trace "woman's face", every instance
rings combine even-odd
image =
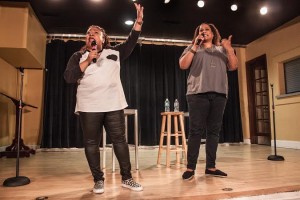
[[[91,43],[95,40],[97,45],[97,49],[100,50],[102,49],[102,46],[105,41],[104,40],[104,35],[102,31],[98,28],[95,26],[93,26],[89,28],[86,34],[86,44],[88,49],[91,49],[92,47]]]
[[[206,41],[207,40],[212,40],[214,36],[214,35],[209,25],[207,24],[201,24],[199,30],[199,34],[204,35]]]

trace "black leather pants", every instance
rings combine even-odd
[[[102,131],[104,127],[108,136],[111,140],[114,148],[114,151],[120,166],[120,172],[122,176],[122,180],[132,178],[131,171],[131,165],[130,161],[128,144],[127,144],[125,136],[125,125],[124,110],[118,110],[120,111],[102,112],[79,112],[80,120],[83,131],[84,138],[85,152],[86,157],[92,174],[95,182],[100,180],[104,180],[103,173],[100,167],[100,154],[99,147],[102,136]]]

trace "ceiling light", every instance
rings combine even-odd
[[[232,4],[231,6],[231,10],[234,11],[236,11],[238,8],[237,4]]]
[[[197,4],[199,8],[200,6],[200,8],[204,7],[205,2],[203,0],[199,0]]]
[[[268,10],[269,9],[265,6],[263,6],[262,8],[261,6],[260,13],[262,15],[263,15],[267,14]]]
[[[165,5],[166,4],[170,2],[170,0],[164,0]]]
[[[124,24],[128,25],[132,25],[134,22],[132,20],[128,20],[124,22],[126,23]]]

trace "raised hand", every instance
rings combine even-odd
[[[142,24],[143,20],[143,11],[144,7],[139,4],[135,3],[134,4],[136,8],[137,13],[137,17],[136,21],[139,22],[141,22]]]
[[[226,38],[221,40],[221,45],[227,50],[232,49],[231,42],[232,36],[231,34],[228,38],[227,40]]]
[[[236,70],[238,66],[238,60],[236,56],[233,48],[231,44],[232,35],[231,35],[227,38],[229,39],[223,39],[221,40],[221,44],[226,51],[227,53],[228,61],[228,65],[227,63],[229,70]]]

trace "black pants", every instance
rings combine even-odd
[[[130,161],[128,144],[127,144],[125,136],[125,125],[124,110],[118,110],[120,111],[104,112],[79,112],[80,120],[83,131],[84,138],[85,152],[86,157],[92,174],[95,182],[100,180],[104,180],[103,173],[100,167],[100,154],[99,147],[102,136],[103,125],[107,134],[110,138],[112,142],[115,154],[119,163],[120,167],[120,172],[122,176],[122,180],[132,178],[131,171],[131,165]]]
[[[219,133],[221,129],[223,117],[224,110],[226,105],[227,99],[225,95],[212,92],[208,93],[199,94],[191,95],[187,95],[187,99],[189,110],[189,134],[188,143],[187,162],[188,160],[187,168],[195,170],[199,154],[199,151],[202,135],[206,133],[206,168],[215,168],[216,154],[219,141]]]

